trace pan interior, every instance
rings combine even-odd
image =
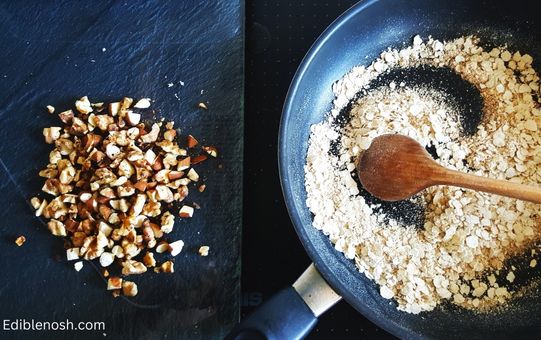
[[[333,97],[331,86],[354,66],[368,64],[388,47],[399,48],[410,41],[413,36],[418,34],[425,38],[431,36],[440,40],[448,40],[475,33],[488,46],[507,45],[509,49],[518,50],[533,56],[535,70],[541,70],[541,25],[535,14],[535,4],[523,1],[443,1],[413,0],[386,2],[371,1],[358,3],[328,28],[310,50],[300,67],[290,88],[283,112],[280,135],[279,158],[282,184],[287,205],[295,227],[305,248],[326,280],[356,309],[374,322],[396,335],[405,338],[455,338],[465,336],[472,338],[528,336],[541,332],[541,295],[531,294],[514,299],[506,309],[491,313],[480,314],[451,306],[444,306],[432,312],[413,315],[398,311],[393,303],[380,297],[377,287],[355,268],[354,264],[334,249],[328,238],[312,226],[312,217],[306,205],[306,192],[304,186],[304,166],[311,124],[322,122],[330,109]],[[478,93],[465,86],[453,95],[464,108],[463,127],[465,134],[476,126],[482,118]],[[423,77],[410,74],[412,83],[423,83]],[[451,81],[452,75],[441,75],[445,81]],[[425,76],[439,70],[426,70]],[[402,207],[395,207],[397,214],[401,214]],[[399,77],[390,74],[383,77]]]

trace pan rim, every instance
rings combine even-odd
[[[290,178],[288,171],[288,153],[285,147],[286,132],[288,131],[288,119],[294,114],[291,109],[297,91],[306,71],[315,57],[333,33],[362,11],[379,2],[381,0],[361,0],[353,5],[333,21],[319,36],[311,46],[298,66],[287,92],[280,121],[278,137],[278,166],[279,176],[282,193],[288,213],[303,247],[318,270],[330,287],[334,290],[362,315],[381,328],[395,336],[402,338],[421,337],[422,335],[397,323],[393,320],[382,321],[374,311],[362,304],[353,303],[359,299],[332,273],[332,267],[325,262],[313,245],[303,227],[297,208],[294,203],[293,193],[289,184]]]

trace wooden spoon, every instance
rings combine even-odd
[[[406,136],[389,134],[376,137],[370,146],[362,155],[357,165],[357,170],[360,181],[366,190],[373,195],[385,201],[396,201],[408,198],[428,187],[436,185],[447,185],[461,187],[501,195],[541,204],[541,188],[507,181],[487,178],[464,173],[444,168],[436,162],[426,150],[415,140]]]

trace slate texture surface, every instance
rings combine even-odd
[[[0,61],[0,269],[0,319],[48,321],[105,321],[105,330],[60,332],[0,331],[0,338],[78,338],[82,339],[107,338],[143,339],[158,338],[221,338],[238,319],[240,291],[240,246],[242,203],[244,8],[241,0],[190,1],[102,1],[0,2]],[[148,274],[133,278],[139,286],[139,295],[131,300],[112,298],[95,266],[86,261],[81,272],[75,272],[71,263],[55,259],[63,254],[62,241],[49,234],[42,221],[34,217],[28,199],[39,193],[42,182],[36,173],[46,165],[50,147],[42,141],[41,129],[59,122],[43,108],[50,103],[60,110],[68,107],[83,94],[98,102],[126,96],[152,98],[159,117],[173,120],[184,131],[199,137],[201,142],[219,146],[220,157],[201,166],[200,173],[208,186],[203,195],[193,190],[188,199],[202,205],[192,219],[177,222],[171,238],[185,240],[185,250],[176,258],[174,275]],[[199,257],[196,250],[203,244],[210,246],[210,256]],[[17,247],[13,242],[20,233],[28,238],[24,247]],[[197,109],[197,103],[205,101],[209,110]]]
[[[242,315],[246,316],[280,289],[292,284],[311,262],[296,233],[285,205],[279,179],[276,154],[279,123],[286,94],[292,79],[302,59],[312,44],[328,25],[357,1],[353,0],[319,1],[283,1],[253,0],[246,2],[246,33],[245,170],[243,234],[242,288],[243,292]],[[306,339],[397,339],[372,323],[346,302],[342,301],[321,316],[314,330],[308,335]]]

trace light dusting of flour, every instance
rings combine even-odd
[[[347,258],[354,260],[359,270],[379,285],[382,297],[396,301],[400,310],[412,313],[432,310],[444,300],[469,308],[479,308],[505,303],[514,293],[512,283],[515,279],[514,267],[508,266],[506,261],[517,255],[525,256],[526,268],[533,263],[534,248],[541,235],[541,205],[453,187],[440,186],[427,189],[417,201],[424,202],[425,218],[422,228],[399,221],[365,200],[355,179],[355,162],[360,152],[368,148],[373,138],[386,133],[398,133],[412,137],[425,146],[435,149],[438,162],[446,167],[483,176],[536,185],[541,185],[541,113],[539,101],[539,76],[532,67],[532,56],[509,51],[505,46],[484,51],[476,37],[463,37],[446,43],[431,39],[425,42],[416,35],[412,46],[399,50],[387,50],[368,67],[356,67],[333,85],[335,96],[333,108],[324,122],[312,126],[305,172],[308,206],[314,215],[313,226],[321,230]],[[483,120],[471,136],[463,134],[459,109],[440,89],[392,82],[371,89],[370,84],[379,76],[391,70],[424,66],[449,68],[478,89],[483,99]],[[348,106],[347,121],[340,123],[340,112]]]

